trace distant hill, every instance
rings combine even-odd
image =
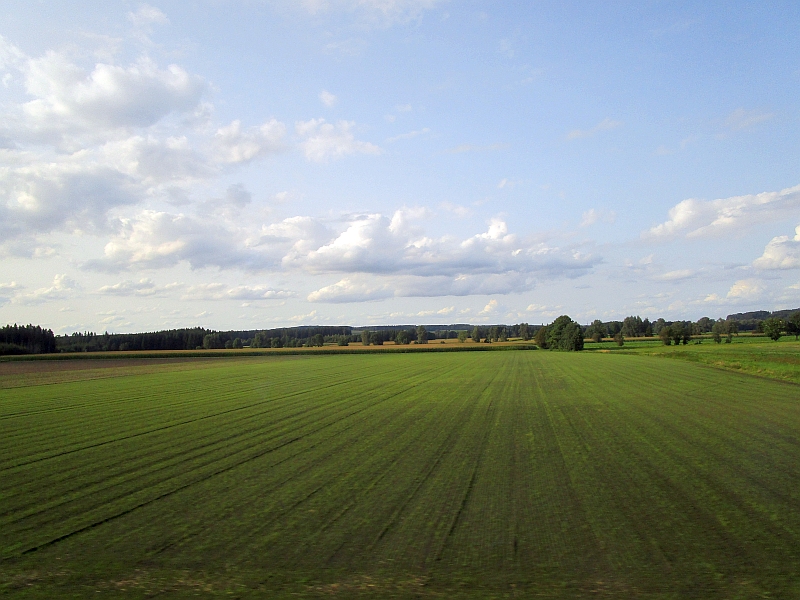
[[[755,311],[731,314],[727,316],[727,319],[737,321],[747,321],[764,320],[772,317],[784,319],[788,318],[793,313],[800,311],[800,308],[796,308],[771,312],[769,311]]]

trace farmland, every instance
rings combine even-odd
[[[0,592],[23,598],[184,596],[189,597],[544,597],[739,598],[800,597],[800,385],[712,368],[691,360],[666,360],[640,354],[519,352],[440,352],[240,357],[235,359],[81,361],[81,369],[58,366],[61,361],[0,365]]]

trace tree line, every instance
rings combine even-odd
[[[379,326],[371,328],[354,328],[347,326],[303,326],[258,330],[218,331],[201,328],[190,328],[141,333],[116,334],[87,332],[55,336],[51,330],[32,325],[8,325],[0,329],[0,354],[16,354],[66,352],[186,350],[236,348],[289,348],[322,346],[329,343],[347,347],[351,342],[379,346],[388,342],[398,344],[422,344],[449,339],[487,343],[504,342],[510,339],[533,340],[540,349],[582,350],[585,338],[597,342],[611,338],[621,346],[627,338],[658,338],[665,344],[687,344],[694,336],[709,335],[716,343],[729,342],[741,331],[748,331],[736,314],[725,319],[701,318],[696,321],[667,321],[662,318],[653,321],[632,315],[620,321],[595,321],[584,327],[564,314],[549,324],[534,325],[528,324],[475,326],[464,324],[445,326]],[[751,330],[777,340],[785,333],[800,338],[800,309],[792,311],[782,311],[783,318],[773,316],[753,322]],[[748,317],[758,313],[743,313]]]
[[[51,353],[56,351],[56,339],[52,330],[30,324],[23,326],[15,324],[4,326],[0,331],[0,355],[13,355]]]

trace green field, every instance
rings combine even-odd
[[[22,597],[309,597],[796,598],[800,590],[800,385],[713,368],[695,362],[621,353],[518,351],[262,357],[173,361],[55,361],[0,364],[0,594]]]

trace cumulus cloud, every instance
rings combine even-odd
[[[738,280],[732,285],[727,294],[727,298],[731,300],[756,300],[760,298],[764,290],[764,288],[760,281],[751,278],[751,279]]]
[[[97,271],[116,272],[134,268],[166,268],[185,261],[194,269],[211,266],[224,267],[256,268],[256,262],[262,260],[263,256],[245,252],[233,239],[231,232],[218,223],[203,221],[191,216],[146,210],[133,219],[122,219],[120,223],[122,232],[106,244],[103,258],[86,261],[84,268]]]
[[[163,69],[147,57],[127,66],[98,63],[88,71],[52,50],[40,58],[30,58],[0,37],[0,62],[22,74],[30,101],[8,106],[0,119],[0,139],[9,140],[0,151],[0,236],[8,247],[9,240],[18,238],[32,247],[36,245],[28,238],[55,231],[100,233],[109,230],[109,216],[118,209],[168,195],[187,205],[190,188],[224,173],[225,169],[283,149],[286,126],[274,118],[254,127],[244,127],[238,119],[223,127],[196,127],[185,120],[171,119],[175,113],[190,120],[209,108],[200,101],[208,84],[175,64]],[[160,12],[145,5],[131,17],[141,23],[161,22]]]
[[[622,122],[613,120],[609,118],[606,118],[593,127],[585,130],[575,129],[569,132],[566,136],[568,140],[572,140],[593,137],[600,133],[612,130],[622,126]]]
[[[761,257],[760,257],[753,262],[753,266],[759,269],[769,270],[784,269],[795,269],[800,268],[800,225],[795,228],[795,235],[792,239],[788,236],[781,236],[775,237],[767,244]]]
[[[795,215],[800,207],[800,185],[775,192],[769,192],[718,199],[710,201],[693,199],[683,200],[668,211],[669,219],[643,233],[643,237],[653,239],[667,239],[679,236],[694,237],[710,237],[738,231],[758,223],[773,222]]]
[[[173,112],[184,112],[196,106],[207,87],[205,81],[174,64],[162,69],[146,57],[127,67],[100,63],[89,73],[69,61],[61,54],[49,50],[43,57],[28,60],[25,69],[25,88],[34,99],[23,105],[23,111],[37,129],[61,131],[79,129],[90,129],[99,126],[112,128],[125,127],[148,127]]]
[[[496,299],[490,300],[478,314],[481,315],[488,315],[493,313],[497,311],[498,303]]]
[[[96,294],[102,295],[145,297],[159,295],[163,295],[167,292],[183,287],[184,285],[176,282],[168,284],[164,286],[157,285],[154,281],[148,278],[142,278],[137,281],[127,280],[110,285],[103,286],[95,291]]]
[[[78,289],[78,284],[72,279],[65,274],[56,274],[51,286],[39,288],[29,293],[21,293],[14,296],[11,300],[16,303],[30,305],[43,303],[56,300],[62,300],[68,298],[74,290]]]
[[[540,242],[530,243],[509,232],[506,223],[499,219],[492,219],[486,231],[463,240],[450,237],[434,239],[420,233],[407,209],[398,211],[391,218],[378,214],[364,215],[349,222],[345,230],[328,243],[306,253],[287,256],[283,265],[299,267],[315,273],[333,272],[398,273],[430,276],[486,273],[535,272],[543,275],[549,272],[561,274],[571,272],[582,274],[597,262],[596,258],[573,249],[566,250]]]
[[[192,268],[213,267],[232,267],[249,270],[302,271],[312,274],[340,273],[344,278],[311,294],[312,301],[330,301],[348,298],[372,299],[391,296],[422,296],[503,293],[531,289],[539,278],[578,277],[589,271],[601,259],[576,247],[562,247],[524,238],[510,232],[504,220],[492,219],[485,231],[466,238],[448,236],[433,238],[426,235],[422,226],[431,214],[427,208],[405,207],[388,216],[377,213],[349,217],[338,230],[313,217],[293,217],[255,229],[234,225],[218,219],[212,222],[189,215],[145,210],[136,217],[119,221],[120,232],[106,244],[103,258],[86,262],[85,268],[114,272],[137,268],[165,268],[186,261]],[[369,274],[396,279],[364,279]]]
[[[57,162],[35,162],[15,168],[0,170],[0,236],[7,239],[28,233],[42,233],[65,227],[71,230],[94,231],[106,229],[108,211],[116,207],[136,203],[138,199],[134,181],[127,175],[107,166],[80,160],[89,158],[84,154],[63,157]]]
[[[363,278],[345,278],[335,283],[319,289],[308,295],[307,300],[311,302],[346,303],[379,300],[394,296],[395,292],[388,281],[370,281]]]
[[[300,144],[307,158],[315,162],[326,162],[331,159],[336,159],[353,154],[377,154],[381,152],[380,148],[372,143],[356,140],[353,132],[354,122],[340,121],[335,124],[326,123],[324,119],[312,119],[304,122],[297,122],[295,126],[296,133],[303,139]]]
[[[224,162],[230,164],[247,162],[263,154],[278,152],[284,148],[283,139],[287,130],[284,124],[273,119],[257,127],[253,127],[243,132],[240,121],[236,120],[229,125],[218,129],[214,137],[214,155]]]

